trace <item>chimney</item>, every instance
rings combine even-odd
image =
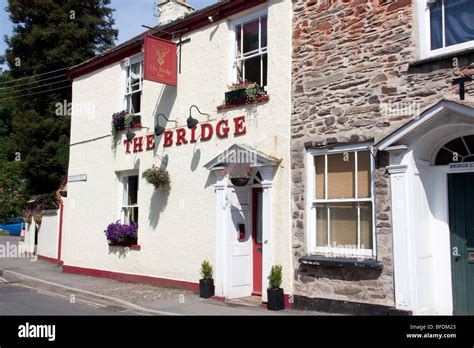
[[[155,11],[159,20],[159,25],[163,25],[183,17],[188,14],[194,11],[194,8],[185,0],[162,0],[160,4],[155,4]]]

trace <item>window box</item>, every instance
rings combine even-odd
[[[140,128],[142,127],[141,120],[141,116],[137,114],[130,114],[124,111],[120,111],[122,112],[116,113],[112,116],[113,124],[113,128],[114,128],[116,132],[124,131],[128,129]]]
[[[363,268],[367,268],[379,270],[383,269],[383,264],[379,261],[369,258],[365,259],[357,258],[331,257],[324,256],[320,255],[308,255],[300,258],[299,261],[300,263],[308,265],[320,266],[337,267],[346,267]]]
[[[133,238],[135,239],[129,239],[128,241],[120,242],[109,242],[109,246],[118,247],[130,247],[133,249],[138,246],[139,247],[137,244],[137,238]]]
[[[255,83],[246,83],[244,84],[240,84],[234,85],[230,87],[231,90],[225,93],[225,103],[222,105],[217,107],[218,110],[226,109],[242,105],[256,103],[266,101],[270,99],[266,92],[264,88],[260,86]]]

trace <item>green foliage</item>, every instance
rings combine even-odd
[[[143,172],[142,177],[149,183],[154,185],[156,189],[159,188],[169,187],[171,182],[168,171],[164,169],[157,167],[153,165],[152,168],[147,169]]]
[[[278,289],[280,286],[282,282],[282,266],[280,265],[273,265],[271,269],[270,275],[268,277],[270,288],[274,289]]]
[[[68,115],[56,115],[56,104],[71,101],[71,88],[50,91],[59,87],[69,86],[66,82],[29,90],[25,89],[43,85],[41,78],[48,78],[47,84],[66,79],[66,69],[112,47],[117,36],[117,31],[112,28],[114,22],[109,0],[66,0],[62,1],[48,0],[9,0],[6,10],[13,24],[13,35],[5,39],[8,47],[2,58],[8,63],[10,70],[0,74],[0,83],[19,78],[23,80],[2,85],[0,91],[0,166],[7,166],[9,179],[8,183],[18,186],[7,189],[16,193],[4,196],[0,209],[0,219],[7,214],[19,215],[21,199],[16,203],[10,201],[22,193],[28,195],[50,193],[56,190],[67,171],[69,150],[70,119]],[[30,76],[60,70],[39,78]],[[48,93],[27,95],[39,91]],[[21,164],[9,162],[19,160]],[[4,206],[8,202],[8,207]]]
[[[24,179],[22,179],[23,164],[21,162],[11,161],[0,162],[0,222],[9,218],[20,216],[21,209],[27,200],[26,189],[26,185]]]
[[[204,260],[201,265],[201,269],[200,271],[202,279],[212,279],[213,275],[213,268],[209,261],[208,260]]]

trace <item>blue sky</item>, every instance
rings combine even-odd
[[[140,26],[143,25],[141,24],[151,26],[157,24],[157,18],[153,16],[153,7],[154,3],[160,0],[111,0],[111,7],[116,9],[114,16],[116,23],[115,28],[119,30],[118,44],[146,30]],[[8,13],[4,10],[7,5],[7,0],[0,0],[0,6],[1,10],[0,15],[0,55],[4,53],[6,46],[3,39],[4,35],[11,35],[12,25],[9,20]],[[187,0],[195,9],[199,9],[214,3],[218,1],[215,0]]]

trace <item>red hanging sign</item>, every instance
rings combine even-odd
[[[144,79],[164,84],[175,86],[177,85],[177,46],[175,43],[148,35],[145,35],[144,42]]]

